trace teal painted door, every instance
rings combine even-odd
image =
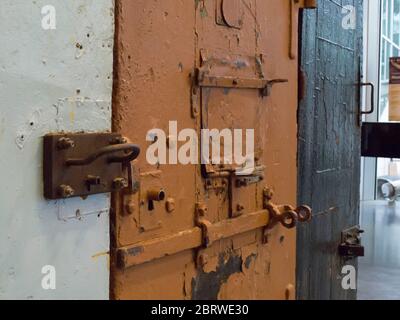
[[[314,216],[312,223],[298,227],[297,254],[297,295],[299,299],[356,299],[356,290],[343,290],[342,285],[342,270],[345,265],[357,266],[357,259],[346,260],[338,255],[338,249],[342,231],[359,224],[360,156],[360,128],[358,123],[359,93],[356,84],[359,80],[359,71],[362,52],[362,14],[363,4],[362,0],[318,0],[318,10],[304,12],[301,30],[302,37],[301,62],[304,84],[300,99],[298,119],[299,127],[298,172],[298,203],[307,203],[313,208]]]

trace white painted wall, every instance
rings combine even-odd
[[[108,299],[109,279],[109,195],[93,196],[86,200],[46,201],[42,195],[42,136],[53,131],[107,131],[111,129],[111,107],[114,17],[114,0],[1,0],[0,9],[0,210],[0,299]],[[43,276],[42,267],[46,265],[53,265],[56,269],[56,290],[43,290],[41,283]],[[42,28],[42,8],[46,5],[53,5],[56,10],[56,30],[46,30]],[[77,220],[76,215],[78,208],[83,216]],[[83,49],[76,47],[79,42]]]

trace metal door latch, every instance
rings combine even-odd
[[[276,205],[272,203],[273,192],[270,188],[266,187],[263,192],[264,204],[264,208],[268,210],[270,214],[270,222],[267,229],[271,229],[279,223],[284,227],[288,229],[295,228],[298,222],[305,223],[311,221],[312,217],[312,210],[310,207],[303,205],[296,208],[289,205]]]
[[[342,242],[339,246],[339,255],[346,258],[350,259],[359,257],[363,257],[365,249],[361,244],[361,234],[365,232],[357,226],[346,230],[342,232],[342,236],[341,240]]]
[[[266,97],[270,95],[273,86],[277,84],[287,83],[290,81],[287,79],[276,79],[254,78],[245,78],[233,76],[211,75],[207,68],[203,67],[204,68],[196,68],[191,75],[192,80],[197,87],[214,88],[239,89],[259,89],[261,97]]]
[[[44,137],[44,158],[43,163],[44,185],[44,196],[48,199],[62,199],[80,196],[86,196],[94,194],[116,191],[129,187],[131,179],[129,170],[130,162],[134,160],[139,156],[140,148],[136,145],[127,143],[121,135],[113,133],[81,133],[77,134],[49,134]]]

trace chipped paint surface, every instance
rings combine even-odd
[[[67,131],[109,131],[111,127],[111,100],[114,24],[114,0],[51,1],[57,12],[57,30],[43,30],[41,24],[41,9],[48,1],[3,0],[1,4],[0,43],[4,44],[0,53],[0,152],[2,156],[0,160],[2,183],[0,187],[0,299],[37,299],[107,299],[109,290],[108,254],[92,258],[97,252],[109,252],[109,195],[92,196],[86,200],[45,201],[42,196],[42,136],[50,132]],[[56,290],[43,290],[41,286],[42,275],[41,270],[44,265],[53,265],[56,269]]]
[[[200,166],[150,166],[144,157],[138,160],[135,167],[140,173],[141,184],[139,194],[131,196],[114,198],[115,214],[112,218],[113,226],[113,251],[128,246],[133,246],[132,255],[146,254],[145,249],[135,244],[165,237],[171,244],[177,238],[168,236],[189,230],[195,226],[196,202],[207,206],[206,218],[213,225],[234,215],[229,205],[232,198],[234,208],[243,206],[244,213],[258,212],[263,206],[262,191],[266,184],[274,189],[277,203],[296,204],[297,98],[297,61],[289,59],[289,32],[290,2],[279,0],[243,0],[243,27],[232,28],[223,24],[225,19],[217,19],[219,0],[178,1],[174,0],[117,0],[116,57],[116,78],[114,89],[113,127],[134,142],[144,146],[149,145],[145,139],[147,131],[155,128],[168,129],[168,122],[177,120],[180,128],[192,128],[199,131],[206,120],[210,128],[256,128],[257,158],[266,168],[263,182],[241,189],[235,188],[230,197],[227,185],[220,191],[207,189]],[[125,269],[118,267],[117,257],[112,255],[111,276],[111,294],[115,299],[286,299],[288,285],[295,285],[295,244],[296,232],[278,226],[268,233],[268,242],[264,244],[262,230],[258,229],[215,242],[211,247],[165,254],[166,245],[158,244],[156,250],[161,258]],[[210,61],[211,69],[245,77],[263,76],[269,79],[289,79],[288,84],[274,86],[270,96],[262,99],[255,89],[202,89],[202,101],[193,96],[189,75],[195,67],[200,67],[204,61]],[[149,188],[162,186],[167,196],[175,199],[175,211],[168,214],[161,203],[150,213],[141,201]],[[158,179],[144,178],[147,172],[159,171]],[[126,205],[135,203],[130,213],[126,215]],[[202,108],[202,117],[196,116],[195,108]],[[236,20],[233,10],[228,12],[231,21]],[[197,242],[195,232],[190,240]],[[143,228],[142,223],[150,228]],[[175,243],[176,248],[182,243]]]
[[[242,273],[242,265],[243,261],[241,257],[234,254],[220,254],[218,257],[218,263],[216,267],[215,271],[208,272],[204,272],[200,271],[196,277],[192,279],[192,298],[195,300],[217,300],[222,285],[226,283],[231,276],[238,273]]]

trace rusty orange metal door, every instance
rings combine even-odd
[[[117,0],[115,75],[113,120],[114,130],[142,147],[142,154],[132,169],[132,182],[125,192],[114,195],[111,233],[112,237],[111,292],[114,299],[295,299],[296,223],[308,221],[311,213],[307,207],[277,206],[271,202],[296,204],[296,179],[298,71],[297,49],[299,8],[315,6],[315,1],[275,0],[162,0]],[[254,130],[253,171],[244,173],[229,161],[222,163],[207,159],[196,164],[184,164],[176,160],[176,150],[186,143],[179,133],[184,129],[194,129],[200,146],[204,141],[203,130]],[[145,152],[155,144],[165,144],[168,149],[168,162],[158,153],[159,161],[149,163]],[[226,136],[220,139],[221,150],[227,145]],[[194,150],[182,149],[183,154]],[[201,147],[194,151],[203,154]]]

